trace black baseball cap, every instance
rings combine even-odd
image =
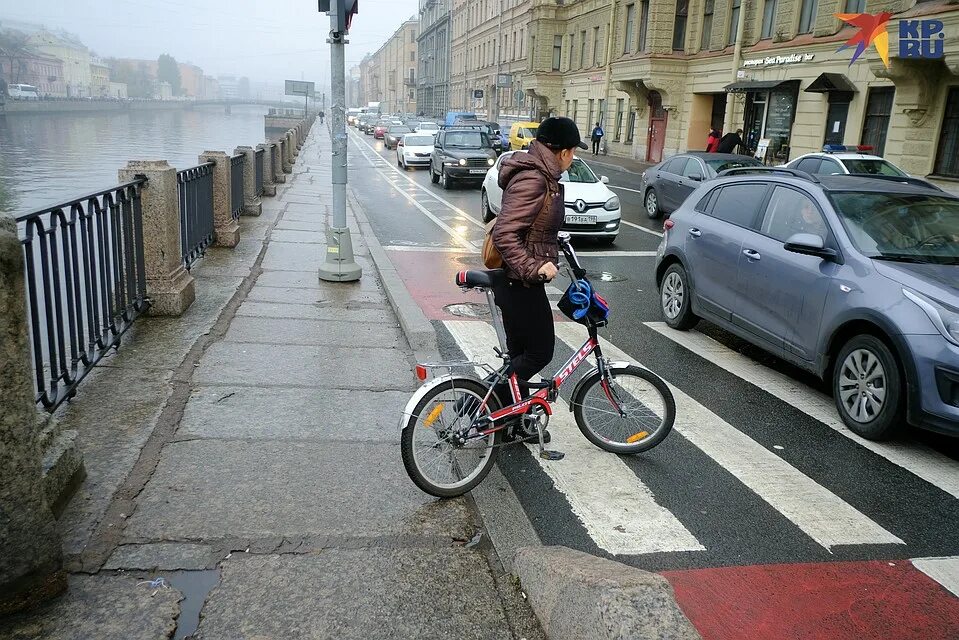
[[[581,139],[578,128],[572,119],[565,117],[549,117],[541,122],[537,130],[536,140],[553,150],[560,150],[578,147],[585,150],[589,148]]]

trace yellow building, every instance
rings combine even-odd
[[[90,96],[95,97],[111,97],[110,76],[110,67],[98,58],[91,58],[90,67],[91,78],[90,87]]]
[[[364,59],[360,66],[361,82],[361,93],[365,94],[368,102],[379,102],[381,111],[385,113],[416,113],[416,92],[417,44],[418,22],[411,19],[404,22],[390,38],[373,54]]]

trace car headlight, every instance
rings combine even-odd
[[[459,165],[464,166],[467,164],[467,160],[464,158],[462,158],[458,160]]]
[[[492,167],[495,163],[495,162],[492,158],[488,158],[487,161],[488,166]]]
[[[923,310],[940,333],[948,340],[954,344],[959,345],[959,310],[945,305],[917,292],[903,288],[902,291],[905,297],[912,301]]]
[[[620,201],[618,196],[614,195],[606,201],[603,205],[605,210],[612,211],[620,209]]]

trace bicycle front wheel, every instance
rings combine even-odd
[[[671,430],[675,419],[675,402],[669,388],[661,378],[644,368],[634,365],[613,365],[605,377],[597,370],[588,375],[579,386],[572,400],[574,416],[579,428],[587,439],[597,446],[609,452],[621,454],[634,454],[649,450],[661,442]]]
[[[446,381],[428,392],[417,405],[403,428],[401,436],[401,448],[404,465],[411,479],[423,491],[436,497],[449,498],[462,495],[474,488],[486,477],[495,462],[499,444],[502,438],[502,429],[482,436],[469,427],[476,418],[488,415],[500,408],[495,395],[491,396],[485,410],[480,408],[489,388],[475,380],[463,378]]]

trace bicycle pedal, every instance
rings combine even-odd
[[[563,452],[552,450],[542,449],[539,453],[539,457],[546,460],[553,461],[558,461],[564,459],[565,455]]]

